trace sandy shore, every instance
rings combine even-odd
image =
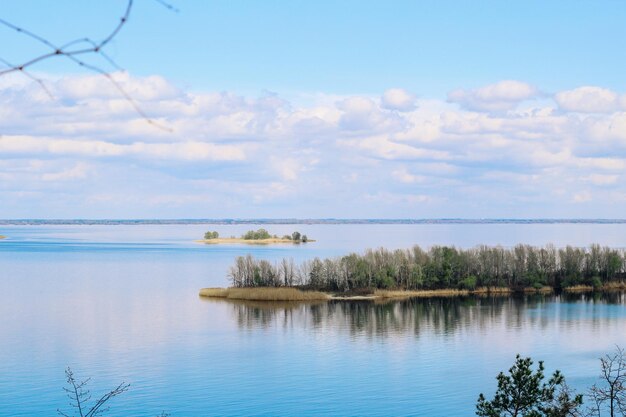
[[[0,240],[5,239],[6,239],[6,236],[0,235]]]
[[[208,239],[196,240],[195,242],[199,243],[212,244],[258,244],[305,244],[311,242],[315,242],[315,240],[307,240],[307,242],[296,241],[289,239],[275,238],[252,240],[254,239],[230,238],[217,238],[215,239]]]

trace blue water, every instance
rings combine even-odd
[[[69,411],[63,391],[65,367],[70,366],[79,377],[91,377],[90,386],[95,397],[122,381],[131,382],[131,389],[111,402],[110,416],[153,416],[164,410],[176,416],[251,415],[386,415],[471,416],[479,392],[493,393],[496,373],[511,366],[516,352],[546,361],[547,370],[562,369],[571,385],[579,390],[593,383],[599,370],[597,358],[618,345],[626,346],[626,301],[623,295],[608,297],[528,297],[524,298],[423,300],[385,303],[361,302],[302,305],[225,302],[198,298],[199,287],[227,285],[226,271],[236,255],[250,254],[272,260],[291,257],[298,261],[318,256],[334,256],[371,247],[403,248],[418,243],[422,245],[449,244],[465,247],[483,244],[587,245],[594,242],[619,247],[626,247],[626,225],[551,225],[266,225],[271,232],[286,234],[296,228],[319,242],[296,246],[201,245],[192,242],[209,229],[219,231],[222,236],[238,235],[252,226],[145,225],[125,226],[3,226],[0,232],[10,238],[0,242],[0,416],[52,416],[58,407]]]

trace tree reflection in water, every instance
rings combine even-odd
[[[238,326],[242,329],[291,328],[295,327],[346,332],[352,336],[382,337],[390,335],[411,335],[418,336],[425,331],[437,335],[450,336],[466,329],[488,330],[496,326],[517,329],[527,326],[544,328],[558,319],[560,326],[567,326],[589,319],[595,324],[608,320],[615,312],[610,306],[623,306],[626,302],[625,293],[526,295],[522,296],[415,298],[396,300],[356,301],[336,301],[311,303],[293,302],[257,302],[214,299],[210,301],[230,304]]]

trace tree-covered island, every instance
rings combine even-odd
[[[250,256],[236,258],[229,275],[233,288],[238,290],[228,294],[229,289],[203,289],[200,295],[259,299],[277,299],[277,295],[270,296],[271,291],[259,291],[260,288],[279,289],[287,288],[301,291],[315,291],[333,298],[356,295],[372,297],[427,296],[479,294],[506,294],[519,292],[592,291],[626,290],[626,250],[592,245],[587,248],[570,247],[558,248],[552,245],[541,247],[518,245],[513,248],[483,246],[467,249],[443,246],[435,246],[427,250],[417,246],[404,250],[389,250],[382,248],[367,251],[363,254],[352,253],[342,257],[321,259],[316,258],[297,265],[289,258],[276,263]],[[291,291],[288,296],[290,300],[298,299],[298,295]],[[247,292],[240,289],[254,289]]]
[[[211,244],[224,243],[236,243],[259,244],[284,243],[300,244],[301,243],[314,242],[314,240],[309,239],[308,236],[297,231],[295,231],[290,235],[284,235],[281,237],[275,234],[271,234],[265,229],[261,228],[257,230],[250,230],[238,237],[233,236],[227,237],[220,237],[219,232],[215,231],[207,231],[204,235],[204,239],[200,240],[199,242]]]

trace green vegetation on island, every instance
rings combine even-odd
[[[219,233],[216,231],[207,231],[204,235],[204,239],[206,240],[215,239],[219,238]]]
[[[236,258],[235,263],[230,269],[229,276],[233,287],[298,287],[302,289],[330,292],[352,292],[365,289],[372,290],[420,291],[445,290],[496,292],[536,292],[566,289],[583,290],[626,289],[626,254],[624,250],[592,245],[587,248],[566,247],[558,248],[552,245],[537,247],[518,245],[513,248],[491,247],[482,245],[471,249],[437,246],[425,250],[418,246],[405,250],[388,250],[383,248],[367,251],[363,254],[353,253],[342,257],[322,259],[316,258],[296,266],[291,258],[275,263],[249,256]]]
[[[263,243],[297,243],[295,244],[313,242],[306,236],[295,230],[291,235],[285,235],[281,237],[275,234],[273,235],[269,233],[266,229],[261,228],[257,230],[249,230],[238,238],[234,236],[231,236],[227,238],[220,238],[218,231],[207,231],[204,235],[203,243]]]

